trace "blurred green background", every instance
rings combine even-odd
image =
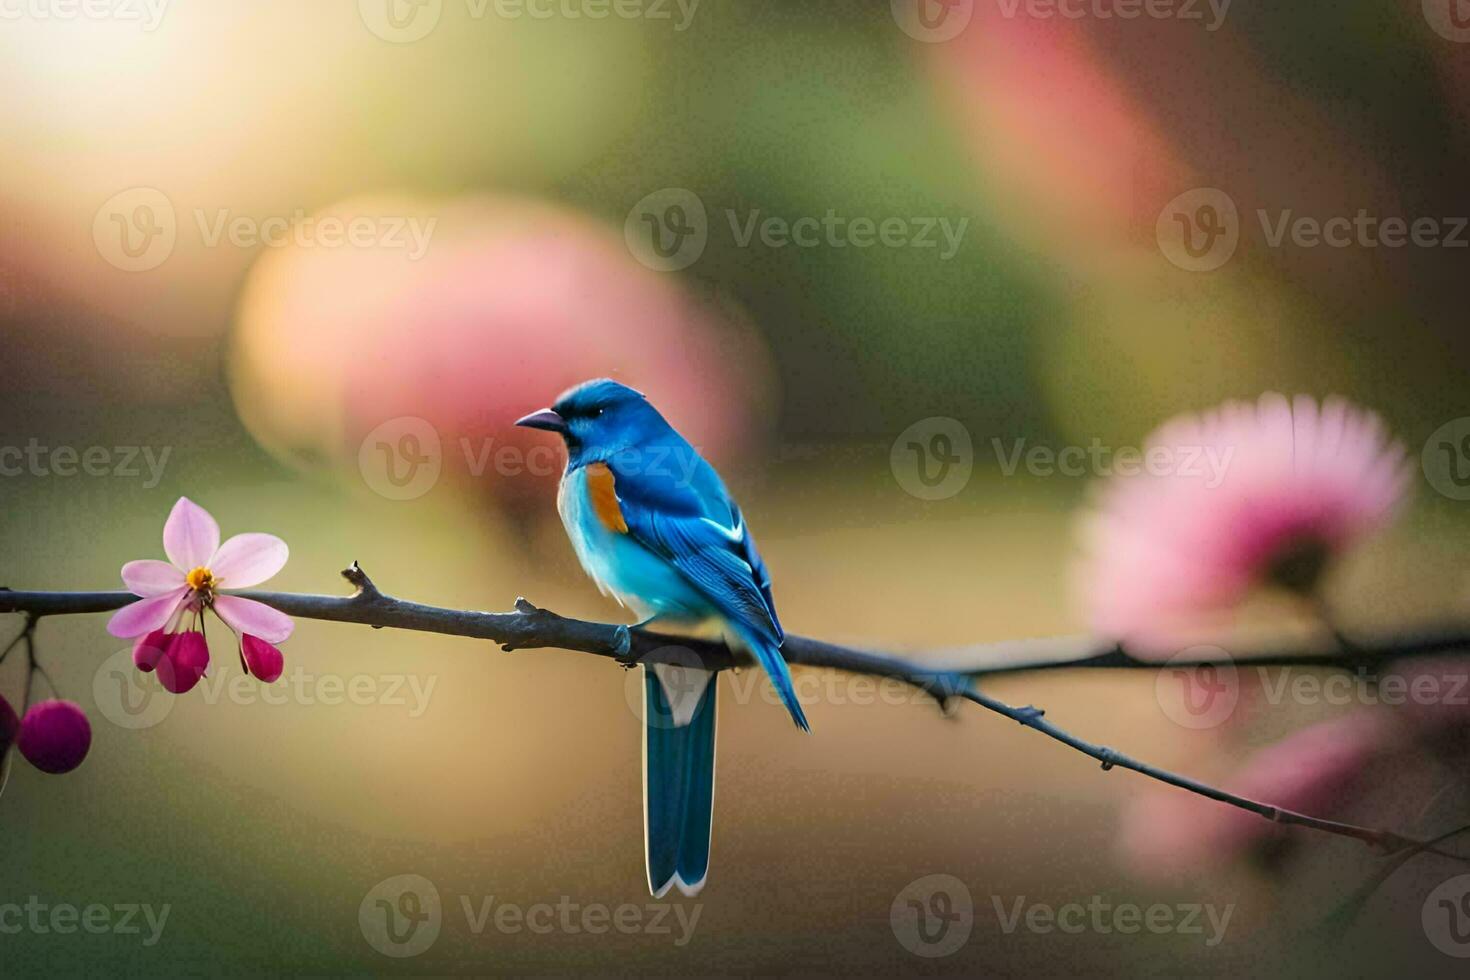
[[[335,592],[338,568],[358,559],[385,591],[450,607],[505,609],[518,594],[568,615],[624,621],[582,575],[556,521],[545,441],[509,425],[582,378],[608,374],[638,385],[721,466],[761,539],[792,632],[914,654],[1083,628],[1067,580],[1084,478],[1004,470],[996,446],[1134,445],[1167,415],[1270,389],[1344,394],[1381,412],[1411,453],[1465,409],[1464,247],[1273,246],[1256,215],[1451,217],[1466,211],[1462,180],[1470,150],[1470,47],[1436,30],[1431,3],[1232,4],[1221,22],[1176,17],[1042,17],[1026,2],[633,4],[628,18],[585,0],[525,8],[460,1],[176,2],[68,18],[44,1],[0,22],[6,164],[0,171],[0,447],[47,446],[46,466],[0,477],[0,583],[25,589],[114,588],[123,561],[157,555],[163,518],[181,493],[211,509],[225,531],[270,530],[290,542],[293,559],[271,588]],[[1325,938],[1313,928],[1376,864],[1352,843],[1311,838],[1284,871],[1245,868],[1162,883],[1115,854],[1119,806],[1145,786],[978,710],[945,720],[930,704],[842,704],[843,685],[808,709],[817,735],[799,739],[746,675],[725,693],[712,876],[691,943],[660,936],[474,932],[459,902],[643,904],[638,722],[621,671],[579,655],[301,621],[272,704],[215,641],[216,687],[149,704],[146,727],[117,724],[120,675],[100,616],[43,622],[39,657],[62,695],[87,707],[96,737],[86,766],[60,778],[18,764],[0,806],[0,902],[172,904],[160,942],[122,935],[0,934],[5,972],[848,973],[1331,975],[1453,965],[1424,940],[1418,909],[1446,866],[1410,865],[1347,937]],[[1011,678],[990,687],[1089,738],[1203,778],[1222,778],[1258,742],[1305,719],[1267,712],[1227,738],[1171,724],[1148,676]],[[1350,625],[1382,628],[1463,609],[1465,507],[1424,482],[1404,518],[1332,581]],[[1199,936],[1005,932],[991,899],[1063,904],[1097,895],[1116,902],[1236,904],[1226,941],[1208,949]],[[931,872],[959,877],[975,897],[974,934],[954,956],[927,960],[905,950],[888,923],[899,890]],[[390,960],[365,941],[358,908],[377,883],[403,873],[428,877],[445,902],[440,938],[417,958]],[[1239,245],[1211,272],[1180,267],[1157,230],[1173,199],[1204,186],[1223,192],[1239,213]],[[956,419],[974,446],[970,479],[941,499],[924,499],[890,452],[903,432],[932,418]],[[1341,817],[1408,827],[1425,800],[1368,793]],[[848,230],[805,247],[743,228],[831,215]],[[647,235],[680,226],[705,241],[693,260],[669,270]],[[63,475],[54,448],[107,448],[107,473]],[[424,435],[434,475],[397,482],[404,435]],[[900,219],[902,244],[854,244],[852,220]],[[157,479],[122,472],[123,447],[146,447],[165,462]],[[360,220],[366,242],[329,241],[322,219]],[[0,666],[0,689],[18,699],[19,657]],[[358,680],[361,704],[331,693]]]

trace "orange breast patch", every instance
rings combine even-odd
[[[615,489],[615,478],[609,467],[604,463],[593,463],[586,467],[586,482],[589,501],[594,512],[600,522],[606,529],[623,534],[628,533],[628,527],[621,512]]]

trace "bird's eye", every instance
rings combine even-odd
[[[603,415],[604,409],[600,407],[595,410],[593,417],[599,417]]]

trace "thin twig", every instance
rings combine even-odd
[[[1078,638],[1005,644],[968,650],[965,668],[937,669],[894,657],[792,635],[787,637],[781,650],[788,663],[894,679],[915,686],[945,705],[965,699],[1054,739],[1100,762],[1104,769],[1123,768],[1274,821],[1360,840],[1390,853],[1432,847],[1435,842],[1416,840],[1393,832],[1324,819],[1242,797],[1131,758],[1112,749],[1090,743],[1046,721],[1042,709],[1009,705],[974,689],[974,678],[1019,672],[1064,669],[1158,668],[1161,664],[1135,658],[1124,649]],[[238,592],[295,617],[429,632],[496,641],[504,650],[554,648],[583,652],[623,662],[670,663],[720,670],[748,663],[745,656],[715,641],[676,637],[563,617],[518,598],[513,612],[499,613],[451,609],[407,601],[382,593],[355,562],[341,573],[356,589],[350,597],[256,591]],[[1357,668],[1368,662],[1470,649],[1470,636],[1462,629],[1442,629],[1396,638],[1357,642],[1354,650],[1307,654],[1278,651],[1229,658],[1236,664]],[[32,629],[39,616],[109,612],[138,599],[128,592],[29,592],[0,590],[0,612],[27,612]],[[1171,659],[1170,667],[1224,663],[1218,658],[1202,657],[1195,660]],[[995,653],[990,664],[984,663],[987,648]]]

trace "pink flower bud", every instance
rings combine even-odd
[[[0,758],[2,758],[15,740],[20,728],[21,723],[14,710],[4,697],[0,695]]]
[[[153,671],[165,652],[174,635],[159,629],[146,634],[138,638],[133,649],[133,659],[136,667],[141,671],[147,673]]]
[[[89,751],[92,736],[90,724],[81,709],[73,701],[47,700],[36,704],[27,711],[21,723],[17,745],[23,756],[37,768],[45,772],[55,774],[65,773],[79,767]]]
[[[243,634],[241,641],[242,657],[250,674],[267,683],[274,682],[283,672],[283,654],[276,647],[250,634]]]
[[[209,654],[207,644],[202,633],[198,631],[186,631],[175,636],[166,648],[162,659],[157,662],[158,679],[166,691],[176,694],[186,693],[193,688],[204,675],[209,664]]]

